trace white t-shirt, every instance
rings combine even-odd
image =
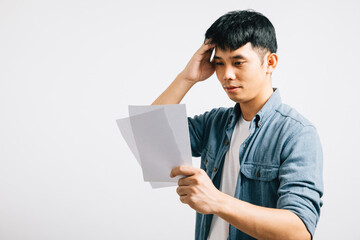
[[[233,134],[231,138],[230,146],[228,151],[226,154],[223,168],[220,186],[220,191],[221,191],[231,196],[234,196],[238,177],[240,169],[240,164],[239,153],[241,144],[245,141],[250,134],[249,127],[251,121],[245,121],[242,116],[241,116],[238,122],[236,123]],[[208,240],[225,240],[228,238],[229,230],[229,223],[224,220],[218,216],[214,215],[212,221],[208,238]]]

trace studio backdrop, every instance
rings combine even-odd
[[[128,116],[128,105],[150,105],[185,66],[193,54],[203,42],[206,29],[220,16],[231,10],[252,9],[263,13],[273,24],[277,33],[279,63],[272,76],[273,86],[280,90],[283,102],[295,108],[316,126],[322,143],[324,154],[324,203],[314,240],[343,239],[360,239],[358,228],[360,168],[358,151],[360,146],[359,78],[360,54],[360,1],[161,1],[65,0],[45,1],[0,0],[0,240],[151,239],[194,239],[195,211],[181,203],[174,187],[153,190],[143,179],[141,169],[119,132],[115,120]],[[214,75],[208,80],[196,85],[183,100],[186,105],[188,117],[203,113],[215,107],[229,107],[235,104],[229,99]],[[199,167],[199,159],[193,158],[193,164]]]

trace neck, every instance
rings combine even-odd
[[[271,96],[273,94],[273,90],[272,87],[264,89],[265,90],[261,92],[254,98],[246,102],[240,103],[240,106],[241,110],[244,120],[249,121],[251,121],[258,112],[264,105]]]

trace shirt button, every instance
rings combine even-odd
[[[226,147],[227,146],[229,145],[229,141],[227,140],[226,139],[224,143]]]
[[[260,178],[261,176],[260,171],[257,172],[257,177]]]
[[[213,172],[216,172],[217,170],[217,168],[215,167],[213,167]]]
[[[208,163],[208,159],[206,157],[205,162],[206,165]]]

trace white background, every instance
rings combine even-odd
[[[315,236],[315,240],[342,239],[360,239],[359,225],[359,175],[360,119],[359,105],[360,35],[360,1],[136,1],[84,0],[30,1],[0,0],[0,240],[115,239],[194,239],[194,211],[179,201],[174,188],[152,190],[149,184],[143,182],[141,170],[117,129],[115,119],[127,116],[127,104],[150,104],[171,82],[202,43],[205,31],[220,16],[231,10],[252,8],[263,13],[271,20],[277,31],[279,63],[273,75],[273,86],[279,88],[284,102],[294,107],[316,125],[323,144],[325,192],[322,213]],[[215,107],[234,105],[221,88],[215,76],[194,87],[184,99],[189,117]],[[194,165],[200,162],[194,159]]]

